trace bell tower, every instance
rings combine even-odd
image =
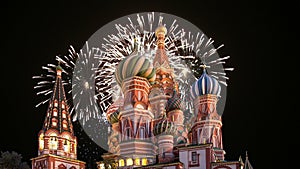
[[[85,169],[85,162],[77,160],[77,139],[74,134],[73,127],[70,116],[64,89],[62,81],[62,68],[59,64],[56,68],[56,79],[53,90],[53,93],[49,102],[48,108],[44,122],[42,128],[38,134],[38,157],[32,158],[32,169],[46,168],[53,169],[55,168],[62,169],[70,168],[75,169]]]

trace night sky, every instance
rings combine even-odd
[[[268,68],[273,64],[272,60],[276,58],[281,51],[278,35],[278,23],[284,22],[281,3],[268,3],[220,1],[205,2],[193,2],[185,0],[180,2],[163,2],[150,1],[130,3],[127,1],[119,2],[106,2],[106,4],[88,2],[84,3],[58,3],[54,4],[38,3],[25,3],[7,4],[1,6],[2,37],[1,53],[2,63],[1,70],[2,74],[1,81],[1,108],[2,106],[0,128],[1,132],[0,151],[15,151],[23,155],[23,160],[30,164],[30,158],[36,157],[38,144],[37,135],[42,126],[46,112],[47,105],[35,108],[35,104],[39,101],[33,89],[35,84],[32,77],[41,73],[41,66],[54,61],[56,55],[66,55],[71,44],[77,51],[81,49],[88,38],[96,31],[109,22],[126,15],[142,12],[162,12],[178,16],[194,24],[215,41],[216,46],[222,44],[226,45],[218,51],[220,56],[231,55],[226,65],[236,69],[232,72],[227,73],[229,78],[227,92],[227,100],[223,116],[223,143],[227,160],[238,160],[240,154],[245,160],[245,152],[248,151],[249,157],[254,168],[264,168],[267,158],[264,152],[272,153],[269,146],[264,146],[264,142],[274,133],[273,129],[266,127],[270,124],[273,107],[267,102],[275,96],[272,90],[276,90],[274,86],[267,83],[274,78],[273,70]]]

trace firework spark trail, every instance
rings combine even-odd
[[[213,74],[212,76],[217,79],[220,83],[226,86],[227,86],[226,80],[229,79],[226,75],[225,71],[232,71],[235,69],[233,68],[223,68],[223,65],[227,63],[224,61],[230,58],[230,56],[220,57],[222,58],[216,57],[215,58],[217,51],[218,50],[224,46],[223,44],[219,46],[216,49],[213,45],[214,41],[212,38],[207,39],[203,33],[200,35],[199,31],[195,36],[190,33],[189,31],[187,39],[182,39],[183,44],[181,47],[183,51],[183,55],[189,55],[193,50],[194,52],[193,57],[187,58],[182,57],[184,58],[182,59],[190,61],[192,62],[187,62],[189,66],[198,78],[202,71],[199,71],[199,68],[197,69],[201,64],[204,64],[211,68],[207,70],[208,72]]]
[[[96,84],[97,94],[102,112],[105,114],[106,110],[114,100],[120,93],[120,89],[116,83],[114,76],[115,69],[119,62],[127,56],[133,51],[134,43],[135,38],[140,44],[139,52],[150,60],[153,60],[157,49],[155,33],[153,32],[154,18],[154,13],[148,13],[148,24],[147,26],[143,16],[137,15],[137,24],[134,24],[131,18],[127,18],[129,23],[124,25],[118,24],[114,25],[117,31],[116,35],[109,35],[103,39],[106,43],[102,44],[103,53],[102,57],[98,57],[100,61],[98,72],[99,72],[96,77]],[[186,96],[188,95],[189,88],[195,78],[192,81],[188,79],[194,76],[188,69],[185,63],[180,58],[190,59],[195,57],[191,55],[182,56],[178,54],[178,49],[186,48],[190,46],[185,39],[183,43],[177,44],[178,40],[183,40],[186,33],[183,29],[178,30],[179,26],[176,20],[174,20],[168,29],[168,31],[165,41],[166,52],[169,57],[171,67],[174,68],[174,72],[177,76],[175,77],[179,84],[180,88],[182,91],[181,96],[183,100],[187,105],[184,107],[189,108],[190,106]],[[161,15],[158,20],[157,25],[162,25],[163,21],[163,17]],[[101,94],[104,90],[106,94]],[[113,91],[117,89],[117,92]]]
[[[87,41],[84,48],[80,50],[80,52],[74,68],[72,82],[73,103],[74,105],[75,113],[73,116],[73,121],[80,120],[83,125],[91,118],[97,119],[101,119],[101,113],[99,113],[97,101],[95,82],[95,77],[98,66],[97,57],[101,57],[102,54],[99,48],[93,48],[95,47],[90,48]]]
[[[36,90],[36,93],[38,97],[40,97],[41,101],[35,105],[38,107],[45,104],[46,103],[50,100],[50,96],[53,92],[53,88],[55,83],[56,75],[56,67],[58,62],[63,69],[62,81],[64,86],[64,87],[67,92],[67,96],[68,102],[69,107],[72,108],[71,102],[68,98],[72,98],[68,96],[69,95],[71,94],[71,84],[72,72],[75,64],[74,64],[76,59],[77,59],[76,53],[73,47],[71,45],[70,47],[68,56],[56,56],[55,59],[57,63],[55,64],[50,63],[45,65],[46,66],[42,66],[42,71],[41,75],[31,77],[36,81],[36,85],[34,86],[34,90]]]

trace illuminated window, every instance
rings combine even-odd
[[[124,166],[124,161],[125,160],[121,159],[119,161],[119,166]]]
[[[39,149],[42,150],[44,149],[44,137],[43,139],[44,135],[42,133],[39,137]]]
[[[105,169],[105,164],[104,163],[100,163],[99,168],[100,169]]]
[[[130,166],[133,165],[133,161],[132,158],[128,158],[126,161],[126,166]]]
[[[51,122],[52,120],[52,126],[55,127],[57,126],[57,119],[53,118],[52,118]]]
[[[65,118],[66,118],[66,111],[64,109],[62,112],[62,117]]]
[[[53,110],[53,116],[56,117],[57,115],[57,109],[55,107]]]
[[[63,120],[63,128],[66,129],[67,129],[67,121],[65,120]]]
[[[70,142],[67,140],[65,140],[64,143],[64,151],[68,153],[70,152]]]
[[[54,107],[58,107],[58,101],[56,100],[54,100]]]
[[[50,150],[57,150],[58,146],[58,142],[56,137],[51,137],[49,141],[49,144]]]
[[[147,165],[147,158],[143,158],[142,161],[142,165],[144,165],[142,166]]]
[[[62,102],[61,107],[63,109],[65,109],[65,105],[64,102]]]
[[[135,165],[140,165],[140,160],[141,159],[137,158],[135,160]]]

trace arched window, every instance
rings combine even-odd
[[[41,134],[39,137],[39,149],[42,150],[44,149],[44,134]]]
[[[126,166],[130,166],[133,165],[133,161],[132,158],[128,158],[126,161]]]
[[[142,161],[142,165],[144,165],[142,166],[147,165],[147,158],[143,158]]]
[[[49,142],[49,146],[50,150],[57,150],[58,146],[58,141],[56,137],[50,137]]]
[[[124,160],[122,159],[119,160],[119,164],[120,168],[122,166],[124,166]]]
[[[65,109],[65,105],[64,101],[62,101],[61,106],[62,109]]]
[[[52,122],[52,126],[54,127],[58,126],[57,125],[58,120],[56,118],[52,118],[51,120]]]
[[[70,142],[67,140],[65,140],[64,143],[64,151],[67,153],[71,152],[70,151]]]
[[[64,109],[62,112],[62,118],[66,118],[66,111]]]
[[[57,110],[55,107],[53,110],[53,116],[56,117],[57,117],[57,113],[58,115]]]
[[[68,125],[67,121],[65,120],[63,120],[63,129],[67,129]]]
[[[65,165],[61,164],[59,166],[58,164],[58,169],[67,169],[67,167]]]
[[[54,103],[54,107],[58,107],[58,102],[55,98]]]
[[[138,165],[136,166],[140,165],[140,160],[141,159],[137,158],[135,160],[135,165]]]

